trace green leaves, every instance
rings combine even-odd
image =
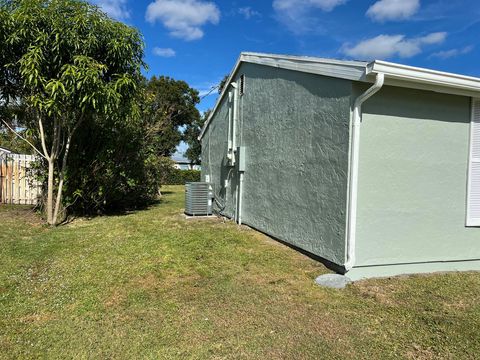
[[[136,102],[143,63],[143,42],[138,30],[111,19],[88,1],[75,0],[0,0],[0,41],[2,48],[0,55],[0,97],[18,99],[25,111],[21,121],[28,129],[33,131],[38,147],[40,133],[46,135],[41,147],[48,157],[56,160],[54,172],[56,178],[54,184],[60,184],[60,179],[65,179],[68,194],[67,199],[77,198],[80,194],[68,184],[75,180],[87,183],[100,174],[83,173],[78,177],[69,177],[79,163],[74,160],[83,159],[85,168],[89,168],[96,159],[98,151],[89,152],[87,148],[95,141],[94,145],[107,143],[105,150],[105,162],[111,164],[111,169],[115,169],[117,161],[108,157],[115,157],[117,148],[134,134],[141,144],[141,132],[133,127],[139,122]],[[90,189],[105,189],[105,184],[100,181]],[[96,139],[92,141],[92,133],[101,128]],[[82,191],[82,196],[87,200],[90,195]],[[124,165],[129,171],[131,166],[129,162]],[[116,142],[106,140],[107,134]],[[70,154],[67,161],[67,150],[71,147]],[[141,158],[133,164],[143,162]],[[49,191],[55,186],[48,185]],[[39,127],[41,121],[43,132]]]
[[[143,93],[141,101],[141,105],[143,112],[142,116],[145,122],[146,129],[145,133],[152,138],[152,146],[155,150],[158,156],[170,156],[178,144],[182,139],[182,134],[180,129],[196,121],[200,116],[198,111],[195,106],[199,101],[198,92],[183,81],[179,81],[172,78],[162,76],[158,78],[154,77],[144,85]]]
[[[201,160],[201,143],[198,139],[202,129],[210,114],[212,110],[207,110],[201,117],[187,126],[183,135],[183,139],[189,146],[185,154],[190,161],[195,164],[200,164]]]
[[[123,24],[110,19],[96,7],[83,1],[75,0],[18,0],[0,3],[0,29],[5,29],[5,41],[18,50],[18,60],[11,63],[18,68],[19,78],[15,80],[22,84],[30,106],[47,116],[62,114],[66,122],[63,126],[72,126],[67,122],[74,122],[81,116],[108,116],[120,106],[128,106],[135,95],[143,61],[143,42],[138,31]]]

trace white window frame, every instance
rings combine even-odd
[[[466,227],[480,227],[480,218],[473,218],[470,214],[470,208],[472,185],[472,163],[474,162],[473,153],[474,130],[475,114],[475,110],[476,106],[480,107],[480,98],[471,98],[471,111],[470,128],[469,147],[468,170],[468,174],[467,183],[468,181],[467,190],[466,223]],[[480,125],[480,119],[479,122]]]

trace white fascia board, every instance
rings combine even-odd
[[[414,88],[464,96],[480,96],[480,78],[473,77],[421,68],[382,61],[377,60],[367,65],[366,75],[381,73],[385,74],[387,85]]]
[[[281,55],[268,54],[247,52],[243,52],[238,59],[225,85],[225,86],[216,103],[200,134],[198,139],[201,140],[203,136],[225,95],[230,84],[238,69],[243,62],[302,72],[350,80],[360,81],[364,81],[365,73],[365,69],[368,63],[357,61],[347,61],[308,57]]]
[[[367,62],[338,60],[321,58],[296,56],[250,53],[242,53],[242,61],[257,64],[297,71],[351,80],[360,81],[364,75]]]

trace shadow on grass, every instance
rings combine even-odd
[[[345,275],[346,271],[345,267],[336,264],[320,256],[314,254],[308,251],[298,247],[292,244],[278,238],[270,234],[260,230],[254,228],[247,225],[244,225],[250,228],[265,235],[271,239],[289,248],[298,252],[307,257],[324,265],[328,269],[334,272]]]
[[[144,204],[140,204],[135,206],[110,209],[104,211],[100,211],[96,213],[85,213],[79,212],[70,214],[64,221],[58,225],[65,225],[69,224],[78,219],[92,220],[96,218],[114,216],[116,217],[121,216],[126,216],[135,214],[139,212],[148,210],[157,205],[168,202],[169,201],[165,199],[162,198],[150,201]]]
[[[42,222],[41,218],[41,214],[37,206],[29,205],[10,205],[2,204],[0,207],[0,224],[3,221],[17,221],[20,219],[24,219],[28,223],[40,223]]]

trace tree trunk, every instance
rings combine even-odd
[[[54,210],[53,201],[54,197],[53,193],[54,187],[54,160],[52,159],[48,159],[48,172],[47,195],[47,202],[46,206],[47,218],[47,223],[50,225],[55,225],[55,223],[53,217],[53,208]]]
[[[62,199],[62,195],[65,176],[66,166],[71,144],[72,138],[76,130],[83,120],[82,116],[77,123],[76,123],[71,132],[69,132],[64,151],[61,168],[59,168],[59,185],[58,187],[56,201],[52,219],[54,225],[56,225],[58,221],[58,217]]]
[[[53,223],[56,225],[58,221],[58,216],[61,204],[64,181],[66,168],[66,164],[70,147],[71,140],[71,136],[67,141],[65,152],[63,157],[62,166],[59,170],[59,181],[56,200],[55,205],[55,207],[53,215]]]

